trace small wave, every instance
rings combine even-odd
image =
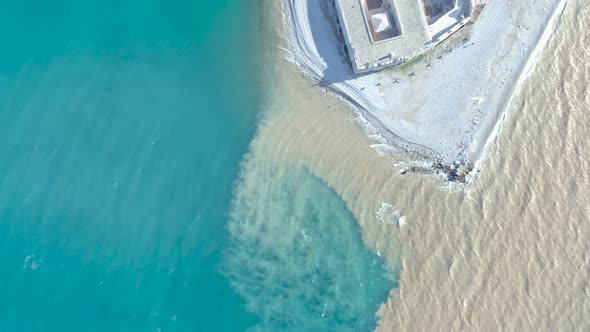
[[[40,266],[40,260],[38,259],[36,255],[30,255],[26,256],[24,261],[23,268],[24,270],[28,269],[33,271],[37,270]]]
[[[407,225],[407,217],[399,213],[391,204],[387,203],[382,203],[376,213],[376,218],[383,223],[389,225],[393,225],[397,224],[398,226],[402,227]]]

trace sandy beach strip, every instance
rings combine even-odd
[[[304,72],[348,101],[366,118],[367,122],[392,145],[417,153],[430,159],[450,163],[456,160],[476,162],[498,127],[498,122],[513,93],[535,61],[566,4],[567,0],[522,1],[490,0],[476,22],[470,28],[470,34],[451,48],[428,55],[415,66],[401,70],[388,70],[364,76],[353,76],[336,19],[336,14],[331,0],[284,0],[284,23],[291,48],[288,58],[299,66]]]

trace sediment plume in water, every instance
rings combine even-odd
[[[301,158],[309,143],[292,129],[301,129],[300,124],[290,123],[288,116],[294,113],[276,110],[270,112],[251,146],[251,150],[243,164],[241,180],[237,183],[230,221],[228,228],[231,240],[226,256],[225,271],[234,287],[245,300],[247,309],[262,318],[262,323],[254,328],[261,330],[287,330],[291,329],[355,331],[372,330],[377,322],[376,312],[381,304],[386,301],[391,288],[395,287],[397,275],[396,264],[386,265],[379,252],[369,249],[364,244],[359,226],[344,200],[324,181],[315,175],[305,158]],[[280,101],[289,101],[288,97],[282,96]],[[317,137],[315,133],[309,133],[310,137]]]
[[[491,145],[481,166],[485,171],[469,186],[455,186],[434,175],[412,174],[400,175],[398,171],[415,161],[372,140],[361,128],[356,117],[340,100],[302,80],[295,69],[285,62],[281,65],[280,76],[285,82],[275,100],[281,111],[269,113],[252,147],[251,158],[262,156],[305,169],[330,187],[340,196],[359,224],[364,244],[386,262],[394,270],[400,270],[399,281],[378,312],[380,319],[376,330],[436,331],[445,330],[526,330],[557,331],[586,330],[590,328],[590,266],[588,238],[590,234],[590,180],[588,170],[590,166],[590,117],[587,112],[590,106],[587,84],[590,80],[589,47],[590,8],[580,0],[570,1],[534,72],[527,79],[507,110],[500,134]]]

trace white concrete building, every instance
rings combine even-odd
[[[424,52],[442,41],[467,23],[472,13],[473,0],[335,0],[341,26],[354,72],[358,74],[371,72],[402,63]]]

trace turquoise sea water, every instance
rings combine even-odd
[[[371,331],[376,321],[375,312],[387,296],[388,290],[394,286],[394,274],[387,271],[379,257],[364,247],[357,222],[337,194],[319,178],[314,176],[302,167],[277,164],[262,157],[253,156],[246,164],[244,179],[237,193],[229,226],[232,241],[228,251],[226,263],[232,285],[246,300],[247,308],[261,317],[262,321],[255,327],[262,331]]]
[[[341,326],[363,331],[374,324],[374,312],[379,302],[384,301],[393,283],[374,254],[363,248],[355,221],[339,198],[318,179],[304,172],[298,175],[302,184],[296,187],[286,178],[269,178],[280,191],[260,189],[264,198],[243,212],[239,195],[241,164],[264,108],[264,83],[259,75],[262,65],[255,56],[261,54],[259,3],[247,0],[188,1],[172,0],[30,1],[3,1],[0,16],[0,200],[0,330],[5,331],[242,331],[250,327],[266,328],[289,327],[299,330],[330,330]],[[277,226],[287,218],[292,228],[301,227],[318,239],[289,257],[288,252],[262,246],[263,233],[232,235],[239,219],[267,205],[282,213],[257,214],[259,222]],[[293,271],[280,268],[291,261],[308,267],[291,279],[286,276]],[[334,275],[330,264],[355,274]],[[264,265],[264,276],[256,276],[256,265]],[[338,237],[345,239],[346,251],[339,247]],[[322,259],[318,253],[333,252]]]

